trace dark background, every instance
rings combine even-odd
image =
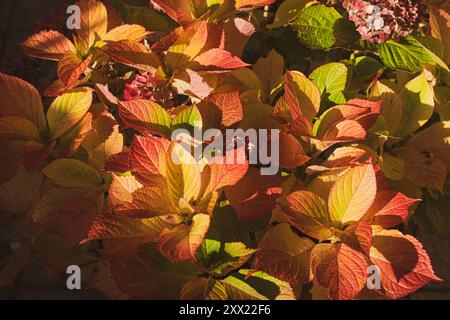
[[[32,78],[38,74],[34,64],[42,63],[24,57],[20,50],[19,45],[38,28],[43,25],[38,21],[47,21],[54,11],[61,7],[64,11],[65,4],[74,2],[69,0],[0,0],[0,70],[24,78],[38,86],[39,79]],[[94,299],[103,298],[100,294],[88,289],[77,291],[70,291],[65,288],[65,281],[63,277],[57,275],[49,280],[37,261],[33,261],[20,276],[20,284],[14,288],[0,288],[0,300],[5,298],[12,299]],[[428,233],[419,227],[414,235],[421,241],[429,254],[436,274],[445,280],[443,283],[433,283],[406,298],[409,299],[450,299],[450,241]],[[22,65],[30,63],[30,67],[24,69]]]

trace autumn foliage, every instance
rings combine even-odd
[[[219,0],[215,1],[153,0],[138,8],[123,1],[80,0],[81,28],[65,34],[55,30],[43,30],[30,36],[20,47],[29,57],[54,61],[54,81],[40,88],[11,75],[0,73],[0,223],[8,230],[8,252],[0,259],[0,286],[10,285],[31,259],[37,259],[49,275],[61,272],[71,263],[83,266],[83,282],[112,299],[395,299],[405,297],[432,281],[440,281],[422,244],[408,232],[410,225],[423,218],[447,237],[448,216],[436,209],[450,198],[448,172],[450,168],[449,41],[450,10],[444,1],[423,1],[417,14],[401,20],[385,20],[395,32],[362,22],[363,16],[345,1]],[[262,163],[224,163],[225,155],[242,156],[250,146],[226,145],[213,160],[197,159],[170,136],[179,127],[187,130],[216,128],[279,129],[279,152],[280,169],[276,175],[261,175]],[[369,266],[378,267],[382,287],[368,290]],[[383,1],[366,1],[361,5],[389,6]],[[190,142],[208,146],[214,139]],[[373,19],[392,14],[384,10]],[[406,1],[406,6],[416,6],[416,1]]]

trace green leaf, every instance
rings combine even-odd
[[[43,169],[43,173],[57,184],[63,187],[77,188],[92,187],[97,187],[102,184],[102,180],[96,170],[87,164],[81,161],[73,159],[59,159],[52,162]]]
[[[450,87],[446,86],[444,87],[436,87],[434,88],[435,94],[436,108],[442,122],[443,121],[450,120]]]
[[[55,99],[47,111],[47,118],[50,130],[50,138],[55,139],[61,135],[81,120],[89,110],[92,102],[92,91],[85,89],[78,89],[69,93],[63,94]]]
[[[441,59],[429,49],[411,36],[399,41],[390,40],[379,45],[378,53],[383,63],[388,67],[395,69],[400,69],[414,73],[420,71],[426,63],[437,64],[448,71],[449,69]]]
[[[437,200],[435,200],[427,194],[426,194],[423,202],[418,210],[418,216],[422,225],[424,225],[426,229],[438,235],[447,239],[450,239],[450,216],[448,213],[448,209],[450,205],[450,197],[443,197]]]
[[[381,160],[380,165],[382,171],[386,177],[392,180],[402,180],[405,175],[405,165],[404,161],[400,158],[394,156],[386,152],[384,152],[381,157],[380,160]]]
[[[287,24],[299,15],[301,9],[303,9],[309,0],[285,0],[278,8],[275,14],[274,21],[266,27],[270,29],[278,28]]]
[[[180,112],[172,122],[172,131],[179,129],[186,129],[193,133],[194,128],[201,129],[203,125],[202,118],[201,114],[196,106],[192,106],[186,108]]]
[[[321,66],[317,68],[310,74],[310,78],[316,85],[319,89],[322,96],[326,96],[328,100],[337,104],[346,102],[346,89],[349,83],[351,82],[352,74],[346,65],[342,63],[333,62]]]
[[[447,65],[442,59],[441,57],[443,57],[444,53],[444,47],[442,43],[438,40],[432,37],[424,36],[418,36],[416,39],[423,47],[426,52],[432,58],[433,62],[445,70],[449,72],[450,72],[450,70]]]
[[[355,72],[355,82],[359,84],[362,82],[369,81],[373,79],[379,70],[383,68],[383,65],[377,60],[371,57],[367,56],[361,56],[356,58],[354,62]]]
[[[344,19],[336,9],[323,5],[313,5],[303,9],[293,24],[298,32],[300,40],[312,49],[321,50],[328,50],[337,45],[342,45],[351,42],[357,38],[353,25],[348,20]]]
[[[222,243],[219,241],[210,239],[206,239],[202,244],[197,252],[197,258],[209,271],[215,275],[220,276],[226,275],[233,270],[238,268],[246,262],[256,250],[247,248],[246,245],[240,242],[234,242]]]
[[[402,90],[400,94],[402,100],[405,104],[405,111],[397,135],[401,137],[405,136],[413,132],[425,124],[429,120],[433,113],[434,109],[434,94],[433,89],[427,80],[425,73],[423,71],[419,76],[407,83],[405,87]]]

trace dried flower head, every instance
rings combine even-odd
[[[379,43],[387,41],[391,39],[397,40],[408,36],[417,26],[419,20],[420,6],[420,0],[365,0],[341,0],[342,7],[347,10],[350,19],[356,26],[363,39],[375,43]]]

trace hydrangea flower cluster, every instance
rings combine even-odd
[[[162,103],[167,106],[171,106],[173,104],[172,100],[174,95],[172,91],[166,87],[159,85],[157,80],[154,75],[148,72],[141,72],[135,74],[133,78],[125,85],[124,95],[124,99],[128,101],[136,99],[145,99],[160,103]]]
[[[125,85],[124,97],[126,101],[137,99],[139,98],[144,99],[149,99],[153,96],[153,92],[150,87],[153,87],[153,79],[148,72],[144,72],[146,73],[136,74],[135,78]]]
[[[417,27],[420,10],[420,0],[371,0],[367,1],[361,0],[343,0],[341,4],[343,8],[347,10],[350,19],[356,26],[363,39],[373,43],[379,43],[387,41],[391,39],[397,40],[407,36]]]

